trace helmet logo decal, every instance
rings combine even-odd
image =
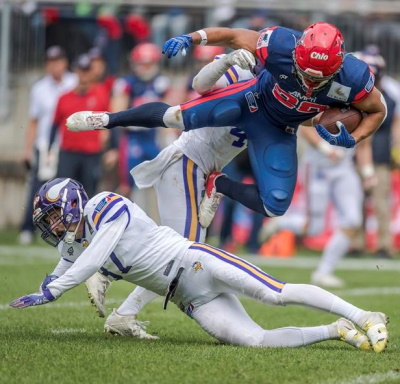
[[[326,61],[330,58],[329,57],[327,54],[315,52],[312,52],[311,54],[311,58],[314,59],[316,59]]]
[[[46,195],[46,199],[52,202],[56,201],[59,198],[60,192],[69,182],[70,180],[70,178],[68,178],[58,184],[53,186],[47,191]]]

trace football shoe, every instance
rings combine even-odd
[[[107,291],[111,283],[107,278],[98,272],[97,272],[86,280],[85,283],[88,292],[88,296],[91,302],[96,308],[99,317],[105,317],[106,312],[105,297]]]
[[[389,321],[388,317],[384,313],[378,312],[370,312],[366,320],[362,324],[362,328],[366,333],[375,352],[380,353],[386,349],[388,341],[389,335],[386,325]]]
[[[84,111],[74,113],[67,118],[66,123],[68,130],[76,132],[82,131],[86,131],[108,129],[104,126],[108,121],[108,117],[106,113],[100,112]]]
[[[356,328],[352,322],[344,318],[340,318],[334,323],[337,327],[337,331],[339,335],[341,341],[343,341],[351,345],[356,348],[366,351],[372,349],[369,341],[366,335],[356,329]]]
[[[200,225],[204,228],[208,228],[210,225],[215,215],[216,211],[223,196],[222,194],[217,192],[215,184],[216,179],[222,176],[227,176],[219,171],[214,171],[209,174],[205,182],[205,191],[199,206],[199,221]]]
[[[137,321],[137,317],[132,315],[128,316],[121,315],[117,313],[116,309],[113,309],[112,313],[107,317],[104,327],[104,331],[111,334],[137,338],[142,339],[150,339],[155,340],[159,338],[146,332],[146,327],[149,323],[148,321],[144,322]]]

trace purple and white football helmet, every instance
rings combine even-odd
[[[68,178],[56,178],[45,183],[38,191],[35,196],[33,204],[33,221],[35,226],[42,232],[41,236],[44,241],[53,246],[57,246],[62,240],[69,244],[73,243],[80,223],[83,217],[83,210],[88,200],[88,196],[82,185],[75,180]],[[78,223],[74,231],[69,231],[70,226],[75,223]]]

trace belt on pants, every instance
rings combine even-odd
[[[184,267],[180,267],[176,275],[171,281],[169,284],[165,298],[163,308],[165,311],[167,308],[168,301],[170,301],[174,296],[178,286],[180,277],[184,269]]]

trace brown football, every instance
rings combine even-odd
[[[350,134],[357,128],[361,121],[363,117],[361,112],[357,109],[351,106],[346,106],[342,107],[333,107],[326,110],[321,115],[318,123],[324,126],[330,133],[335,134],[339,132],[339,131],[336,125],[336,121],[341,121],[345,125],[346,129]]]

